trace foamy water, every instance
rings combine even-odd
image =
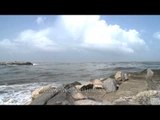
[[[54,87],[57,87],[61,85],[59,84],[49,83],[45,83],[44,82],[40,83],[33,83],[25,84],[15,85],[17,84],[13,85],[1,85],[0,88],[0,104],[3,105],[24,105],[30,102],[31,102],[31,95],[32,91],[42,86],[46,85],[50,85]]]

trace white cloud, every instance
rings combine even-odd
[[[38,16],[36,20],[37,24],[41,24],[44,23],[45,19],[46,21],[46,17],[39,16],[39,18]]]
[[[153,34],[153,37],[160,40],[160,32],[157,32]]]
[[[144,40],[140,38],[140,36],[139,32],[134,29],[126,30],[122,29],[119,25],[110,25],[105,22],[105,21],[100,19],[100,16],[96,15],[94,16],[62,16],[62,21],[65,26],[65,27],[72,37],[76,40],[76,36],[81,36],[81,42],[82,40],[81,46],[86,48],[110,51],[115,51],[129,53],[134,53],[136,50],[141,49],[141,48],[146,46],[146,44]]]
[[[37,50],[46,51],[59,51],[60,49],[56,43],[55,44],[54,40],[50,39],[49,34],[50,36],[51,30],[50,28],[46,28],[48,29],[44,29],[37,31],[31,29],[22,31],[23,32],[20,32],[18,36],[17,37],[17,38],[11,40],[7,39],[5,39],[1,41],[0,40],[0,45],[1,47],[11,49],[11,48],[20,51],[18,52],[23,51]]]
[[[34,30],[30,29],[21,31],[16,38],[10,39],[5,39],[1,41],[0,40],[0,45],[1,49],[4,48],[8,49],[13,48],[19,52],[24,51],[60,51],[68,49],[71,50],[76,51],[84,49],[97,50],[108,52],[134,53],[145,48],[147,46],[144,40],[140,37],[140,33],[137,30],[133,29],[126,30],[122,29],[119,25],[113,25],[109,24],[105,21],[100,19],[100,16],[96,15],[90,16],[92,15],[74,16],[76,15],[71,16],[65,15],[67,16],[62,16],[58,19],[57,20],[55,25],[50,27],[51,28],[46,28],[39,30]],[[43,23],[46,18],[44,17],[39,17],[38,16],[37,21],[38,24]]]

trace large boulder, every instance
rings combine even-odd
[[[43,105],[47,104],[48,101],[52,98],[58,94],[59,94],[59,91],[56,89],[49,89],[51,90],[42,94],[37,97],[35,98],[37,99],[31,100],[33,101],[29,104],[32,105]]]
[[[109,78],[102,83],[104,84],[102,84],[104,89],[108,92],[113,92],[117,90],[116,81],[113,79]]]
[[[32,100],[33,100],[39,96],[43,93],[51,89],[53,87],[50,85],[46,85],[48,86],[43,86],[37,89],[32,92]]]
[[[67,90],[66,91],[66,92],[68,96],[68,100],[71,101],[80,100],[88,98],[80,92],[82,91],[78,90],[76,87],[72,87]]]

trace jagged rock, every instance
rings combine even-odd
[[[150,79],[148,80],[152,79],[152,78],[154,74],[154,72],[150,69],[148,67],[147,72],[146,79]]]
[[[66,92],[68,96],[68,98],[75,100],[77,100],[86,99],[87,97],[82,94],[80,90],[76,89],[76,87],[71,87],[73,88],[68,89]]]
[[[66,92],[62,91],[60,91],[60,92],[49,100],[46,104],[47,105],[70,105],[71,103],[67,100],[66,96],[67,98]]]
[[[88,85],[83,85],[80,89],[80,91],[89,90],[89,89],[93,89],[93,84],[86,84]]]
[[[154,90],[150,90],[148,91],[144,91],[139,93],[135,96],[133,96],[133,100],[134,100],[143,105],[147,105],[151,104],[150,98],[155,97],[158,93],[159,92]],[[153,100],[152,101],[153,103]]]
[[[53,87],[50,85],[46,85],[48,86],[43,86],[37,89],[32,92],[32,100],[33,100],[39,96],[43,93],[51,89]]]
[[[122,73],[123,72],[119,71],[115,74],[115,78],[117,81],[121,81],[122,79]]]
[[[81,85],[81,83],[76,81],[77,82],[70,83],[64,86],[65,89],[69,89],[69,88],[79,85]]]
[[[103,88],[102,83],[102,81],[98,79],[96,79],[92,81],[93,87],[93,89],[102,89]]]
[[[109,78],[102,83],[104,84],[102,84],[104,89],[108,92],[113,92],[117,90],[116,81],[113,79]]]
[[[55,89],[53,89],[51,90],[46,92],[37,97],[35,97],[37,98],[33,100],[30,105],[44,105],[53,97],[59,93],[59,91]]]

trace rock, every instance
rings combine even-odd
[[[115,78],[117,81],[121,81],[122,79],[122,73],[123,72],[119,71],[115,74]]]
[[[101,102],[96,101],[87,99],[85,100],[79,100],[74,102],[74,105],[103,105],[103,103]]]
[[[75,85],[76,89],[80,90],[84,85],[76,85],[76,87]]]
[[[67,100],[66,96],[67,97],[66,93],[67,92],[61,91],[49,100],[48,101],[46,104],[47,105],[71,105],[71,103]]]
[[[81,83],[76,81],[77,82],[70,83],[64,86],[65,89],[68,89],[72,87],[77,85],[81,85]]]
[[[116,81],[113,79],[109,78],[102,83],[104,84],[102,84],[104,89],[108,92],[113,92],[117,90]]]
[[[88,98],[82,94],[80,90],[79,92],[78,88],[77,90],[76,87],[73,87],[67,90],[66,91],[67,94],[69,99],[73,99],[70,101],[80,100]]]
[[[146,79],[147,79],[151,80],[154,74],[154,72],[150,69],[148,67],[147,72]]]
[[[152,100],[152,103],[155,102],[153,99],[150,101],[150,98],[155,97],[158,95],[158,91],[152,90],[148,90],[150,91],[145,91],[138,93],[135,97],[134,95],[132,99],[143,105],[147,105],[151,104],[151,102]]]
[[[102,89],[103,88],[102,83],[102,81],[98,79],[96,79],[92,81],[93,87],[93,89]]]
[[[44,93],[37,97],[35,97],[37,98],[33,100],[30,105],[43,105],[47,104],[48,101],[60,92],[54,89],[53,89],[49,91]]]
[[[127,73],[124,73],[123,76],[123,81],[124,81],[128,80],[128,76]]]
[[[39,96],[43,93],[51,89],[52,86],[50,85],[46,85],[48,86],[43,86],[37,89],[32,92],[32,100],[33,100]]]
[[[29,62],[20,62],[16,61],[14,62],[0,62],[0,65],[33,65],[33,63]]]
[[[87,84],[89,85],[84,85],[80,88],[80,92],[81,91],[92,89],[93,89],[93,84]]]
[[[156,98],[150,98],[150,101],[151,105],[160,105],[160,98],[158,97]]]

